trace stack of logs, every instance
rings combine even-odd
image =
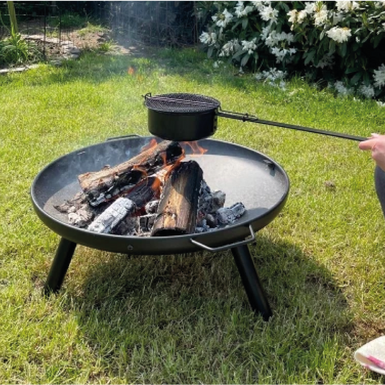
[[[68,220],[70,224],[100,233],[107,233],[123,235],[154,236],[168,236],[208,231],[221,225],[232,223],[246,211],[242,203],[238,203],[228,208],[224,208],[225,194],[221,191],[211,191],[203,178],[203,171],[196,161],[184,161],[184,151],[179,142],[163,141],[154,147],[148,148],[129,160],[114,167],[107,166],[96,172],[88,172],[77,177],[82,191],[72,199],[56,207],[58,211],[68,214]]]

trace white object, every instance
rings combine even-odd
[[[359,348],[354,354],[354,358],[363,366],[377,373],[385,375],[385,335],[371,341]]]

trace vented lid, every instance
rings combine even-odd
[[[213,98],[197,94],[183,93],[175,93],[158,95],[152,96],[150,93],[145,95],[145,104],[149,109],[160,112],[175,113],[196,113],[208,111],[219,108],[220,106],[220,102]]]

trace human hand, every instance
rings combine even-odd
[[[385,171],[385,135],[373,134],[371,134],[371,137],[364,141],[359,143],[359,148],[362,150],[371,150],[372,152],[372,157],[373,159],[380,168]]]

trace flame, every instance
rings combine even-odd
[[[135,70],[134,68],[130,66],[127,71],[128,75],[132,76],[133,74],[134,76]]]
[[[142,179],[146,179],[148,178],[148,174],[146,170],[138,165],[135,165],[131,168],[134,170],[140,171],[142,174]]]
[[[193,156],[201,156],[205,154],[208,150],[200,146],[199,145],[197,141],[187,141],[182,143],[189,146],[192,150],[194,152],[190,155]]]
[[[162,185],[162,183],[160,179],[156,177],[154,180],[154,181],[151,187],[154,191],[160,191],[160,189]]]
[[[157,145],[158,144],[155,138],[152,138],[150,142],[142,147],[141,150],[141,152],[146,151],[152,149],[154,149]]]

